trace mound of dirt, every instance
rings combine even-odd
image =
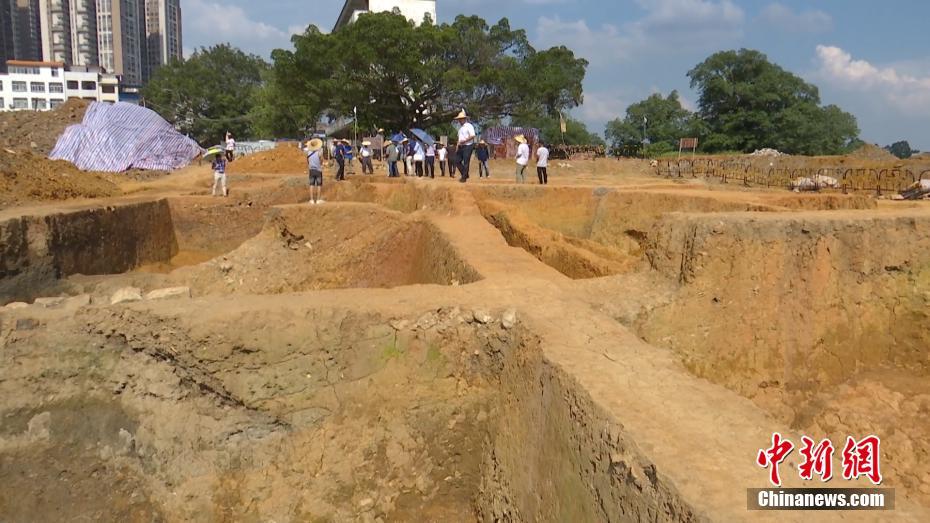
[[[89,101],[80,99],[69,99],[66,103],[56,109],[49,111],[12,111],[0,112],[0,147],[20,151],[30,151],[39,155],[46,156],[52,151],[59,137],[69,125],[82,123],[84,114],[90,103]]]
[[[847,156],[858,159],[864,159],[869,160],[894,162],[899,161],[899,159],[884,149],[876,145],[870,144],[865,144]]]
[[[285,144],[275,148],[238,159],[229,165],[229,172],[239,174],[303,174],[307,171],[305,154],[294,144]]]
[[[120,189],[107,174],[81,171],[69,162],[48,160],[28,152],[17,152],[7,149],[0,149],[0,208],[35,201],[64,200],[75,198],[94,198],[112,196],[120,193]]]

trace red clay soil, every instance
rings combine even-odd
[[[53,149],[59,137],[69,125],[81,123],[90,102],[80,99],[69,99],[66,103],[54,110],[48,111],[12,111],[0,112],[0,147],[17,151],[30,151],[38,155],[47,156]]]
[[[228,172],[238,174],[304,174],[307,168],[305,154],[294,144],[282,144],[274,149],[247,156],[236,160],[229,167]]]
[[[57,200],[64,200],[76,198],[97,198],[118,195],[121,191],[108,174],[81,171],[69,162],[48,160],[28,152],[14,152],[8,149],[0,149],[0,208],[31,202]]]

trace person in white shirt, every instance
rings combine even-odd
[[[465,183],[469,177],[470,160],[476,143],[477,135],[474,126],[468,121],[468,117],[464,109],[456,116],[455,121],[459,125],[458,134],[458,139],[456,149],[456,165],[461,174],[460,182]]]
[[[540,185],[544,185],[548,184],[548,175],[547,171],[549,155],[549,151],[544,142],[541,139],[538,144],[538,148],[536,152],[537,162],[537,173]]]
[[[436,147],[436,143],[431,143],[426,146],[426,150],[425,155],[426,155],[425,168],[425,176],[431,178],[435,178],[435,167]]]
[[[362,146],[359,151],[360,161],[362,168],[362,173],[372,175],[374,174],[373,170],[372,157],[371,142],[367,140],[362,142]]]
[[[441,172],[441,176],[445,177],[446,173],[445,164],[446,164],[447,152],[445,145],[441,144],[437,144],[437,151],[436,149],[437,158]]]
[[[226,140],[225,153],[227,162],[232,162],[234,159],[234,154],[236,143],[232,134],[227,131],[225,142]]]
[[[526,138],[521,134],[514,138],[519,144],[516,155],[516,161],[517,165],[516,170],[516,183],[520,184],[525,183],[525,171],[530,159],[530,149]]]

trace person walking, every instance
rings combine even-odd
[[[490,174],[488,164],[490,157],[489,145],[483,140],[481,140],[478,145],[475,151],[475,155],[479,163],[479,178],[484,177],[490,178]]]
[[[446,164],[447,150],[445,146],[441,143],[439,143],[436,150],[437,158],[441,173],[441,177],[445,177],[446,171]]]
[[[214,183],[212,189],[212,196],[217,196],[217,189],[222,190],[221,195],[225,197],[228,196],[227,178],[226,171],[227,162],[226,157],[218,153],[215,157],[211,164],[214,175]]]
[[[388,177],[397,177],[399,176],[397,164],[400,156],[398,145],[395,142],[391,141],[388,146],[385,153],[388,164]]]
[[[423,142],[418,138],[414,138],[413,142],[411,142],[412,150],[412,160],[414,164],[414,170],[416,177],[424,177],[425,148]]]
[[[362,145],[359,151],[359,156],[363,174],[374,175],[372,157],[371,142],[366,140],[362,142]]]
[[[456,147],[456,163],[461,175],[460,180],[461,183],[466,183],[469,177],[470,165],[471,157],[476,143],[477,135],[474,127],[470,122],[464,109],[456,116],[455,120],[459,126],[458,133],[458,139]]]
[[[436,147],[436,142],[427,145],[426,150],[425,176],[431,178],[435,178],[435,169]]]
[[[231,133],[227,132],[225,138],[225,153],[227,162],[234,162],[234,157],[236,145],[235,139]]]
[[[540,185],[548,185],[548,175],[547,170],[550,151],[541,139],[538,143],[538,147],[536,152],[537,164],[537,173]]]
[[[525,183],[525,170],[530,158],[530,149],[524,136],[521,133],[514,138],[519,145],[517,149],[516,158],[516,183],[520,184]]]
[[[345,148],[343,145],[342,140],[338,140],[335,146],[333,154],[334,158],[338,167],[335,179],[337,181],[345,181]]]
[[[322,196],[323,174],[322,150],[324,143],[319,139],[315,138],[307,142],[305,150],[307,157],[311,198],[309,203],[314,205],[323,203]]]
[[[353,146],[351,141],[345,138],[343,141],[344,156],[347,164],[347,169],[350,174],[355,174],[353,162],[354,156]]]

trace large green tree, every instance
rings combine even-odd
[[[651,95],[646,99],[628,106],[624,119],[614,119],[608,123],[605,132],[608,141],[614,148],[642,143],[644,137],[650,142],[649,153],[658,154],[677,149],[679,138],[688,137],[697,132],[693,114],[682,106],[678,92],[673,90],[666,98],[657,93]]]
[[[205,145],[221,142],[227,130],[238,137],[248,137],[253,135],[249,114],[257,98],[257,92],[262,84],[262,75],[269,65],[259,57],[247,54],[226,44],[197,50],[189,59],[176,61],[159,68],[151,80],[142,90],[143,103],[156,111],[179,130]]]
[[[770,147],[794,154],[835,154],[845,152],[850,144],[856,140],[859,132],[855,117],[834,106],[821,107],[818,89],[797,76],[770,62],[764,54],[754,50],[742,49],[738,51],[722,51],[714,54],[688,72],[692,87],[699,92],[699,115],[706,129],[702,148],[709,152],[729,150],[748,152],[759,148]]]
[[[448,123],[463,107],[478,121],[498,120],[534,111],[551,115],[582,103],[582,84],[587,63],[562,46],[538,52],[529,44],[525,31],[511,28],[506,18],[491,26],[477,16],[458,16],[452,24],[416,24],[395,13],[368,13],[360,16],[357,21],[331,34],[325,34],[312,26],[303,34],[292,37],[293,50],[274,50],[274,81],[282,96],[304,104],[301,118],[352,116],[357,108],[360,128],[404,129],[415,126],[429,128]]]

